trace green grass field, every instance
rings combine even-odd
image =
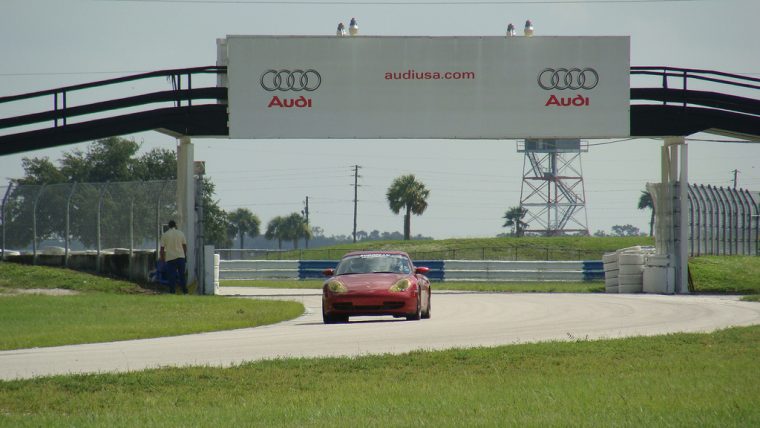
[[[30,380],[0,382],[0,425],[18,427],[55,426],[102,427],[160,426],[165,427],[204,426],[318,427],[457,426],[613,426],[745,427],[760,426],[760,370],[756,360],[760,352],[760,326],[729,329],[710,334],[686,334],[617,340],[546,343],[355,358],[293,359],[252,363],[232,368],[170,368],[133,373],[63,376]]]
[[[168,368],[121,374],[74,375],[0,382],[0,427],[75,426],[89,427],[180,426],[448,426],[760,426],[760,365],[760,326],[728,329],[710,334],[686,334],[604,341],[556,342],[352,358],[292,359],[257,362],[226,369],[206,367]],[[129,283],[65,270],[0,263],[0,349],[179,334],[257,325],[300,314],[303,306],[294,303],[211,297],[155,295]],[[756,258],[699,258],[692,272],[698,286],[709,292],[758,292]],[[15,295],[17,288],[63,288],[80,292],[73,296]],[[529,287],[546,286],[546,291],[564,284],[529,283]],[[312,288],[322,281],[297,282]],[[277,318],[260,319],[273,310]]]
[[[760,257],[754,256],[703,256],[690,259],[689,266],[694,283],[696,291],[703,292],[746,294],[760,294]]]
[[[154,294],[131,283],[68,270],[0,263],[0,350],[157,337],[258,326],[295,318],[303,313],[304,307],[297,302],[265,301],[206,296]],[[76,295],[58,296],[13,294],[14,289],[43,289],[60,288],[80,292]]]

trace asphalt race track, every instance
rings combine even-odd
[[[433,293],[432,319],[417,321],[380,317],[352,318],[349,324],[323,325],[321,321],[320,298],[317,290],[270,290],[250,288],[225,287],[222,294],[298,300],[306,306],[306,313],[297,319],[270,326],[164,338],[17,350],[0,352],[0,379],[27,378],[54,374],[133,371],[164,366],[204,365],[227,366],[241,362],[282,357],[346,356],[404,352],[421,349],[431,350],[458,347],[488,346],[552,340],[573,340],[614,338],[639,335],[654,335],[675,332],[705,332],[732,326],[760,324],[760,303],[742,302],[732,296],[673,296],[651,295],[557,294]]]

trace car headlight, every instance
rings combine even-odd
[[[402,292],[407,290],[411,285],[411,281],[408,279],[402,279],[398,281],[394,284],[394,285],[390,287],[389,291],[394,292]]]
[[[341,282],[337,280],[332,280],[328,282],[327,286],[330,291],[334,293],[344,293],[348,291],[347,287]]]

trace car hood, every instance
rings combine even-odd
[[[337,279],[347,287],[349,291],[368,290],[387,290],[400,279],[407,278],[411,280],[410,275],[393,273],[372,273],[368,274],[358,274],[342,275],[335,277]]]

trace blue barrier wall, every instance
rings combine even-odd
[[[430,270],[426,276],[432,281],[443,281],[445,278],[445,271],[444,269],[445,261],[439,260],[421,260],[417,261],[414,261],[415,266],[422,267],[428,267]]]
[[[337,261],[313,260],[303,260],[299,262],[298,273],[298,277],[300,280],[307,279],[320,279],[325,278],[322,272],[326,269],[335,269],[338,263]]]
[[[583,261],[583,280],[585,281],[604,280],[605,277],[603,263],[600,259],[599,261]]]

